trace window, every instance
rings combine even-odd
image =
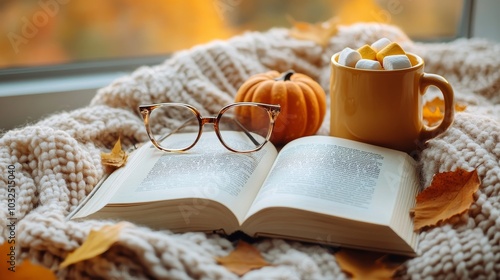
[[[291,27],[290,17],[295,20],[313,23],[325,21],[336,15],[345,24],[361,21],[374,21],[399,25],[412,39],[425,41],[448,40],[470,33],[470,28],[461,28],[462,24],[468,25],[475,0],[306,0],[67,0],[0,0],[0,130],[13,128],[62,110],[69,110],[85,106],[95,94],[96,90],[142,65],[159,64],[173,52],[217,39],[226,39],[248,30],[264,31],[272,27]],[[491,6],[497,0],[488,0]],[[23,110],[18,110],[19,104],[23,104]]]
[[[419,40],[449,39],[457,36],[463,7],[463,1],[451,0],[434,1],[430,0],[307,0],[148,0],[141,1],[127,0],[27,0],[23,1],[9,0],[2,0],[0,7],[0,34],[5,34],[0,41],[0,69],[116,59],[163,55],[215,39],[225,39],[247,30],[265,30],[274,26],[290,27],[287,15],[299,21],[317,22],[324,21],[336,14],[346,23],[361,21],[377,21],[400,25],[412,37]]]

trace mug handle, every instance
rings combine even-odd
[[[435,74],[423,73],[421,77],[419,82],[420,90],[420,94],[424,94],[429,86],[435,86],[442,92],[444,99],[444,118],[438,126],[434,127],[429,127],[423,124],[423,129],[420,134],[420,140],[423,144],[428,140],[433,138],[447,130],[450,127],[454,120],[454,94],[453,89],[446,79],[441,76]]]

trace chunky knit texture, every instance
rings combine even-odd
[[[148,140],[136,108],[140,104],[172,101],[189,103],[201,109],[204,114],[212,113],[231,102],[238,88],[250,75],[269,70],[284,71],[290,69],[306,74],[317,80],[328,93],[331,55],[347,46],[355,48],[383,37],[399,42],[406,50],[421,55],[426,62],[426,72],[443,75],[453,85],[457,100],[467,104],[466,112],[457,113],[454,124],[447,132],[430,141],[419,156],[422,187],[428,186],[434,173],[463,168],[469,170],[477,167],[482,183],[470,211],[445,224],[421,232],[418,256],[407,261],[397,274],[404,279],[500,279],[500,70],[500,45],[486,41],[461,39],[446,43],[414,43],[396,27],[376,24],[359,24],[343,27],[331,38],[326,48],[311,42],[291,38],[286,29],[272,29],[266,32],[247,33],[225,41],[217,41],[176,53],[161,65],[140,68],[99,91],[89,106],[74,111],[56,114],[37,123],[6,132],[0,140],[0,244],[8,238],[7,221],[7,177],[9,164],[16,166],[16,246],[18,260],[27,258],[54,270],[60,278],[73,279],[113,278],[120,279],[232,279],[239,278],[217,264],[213,257],[226,255],[234,248],[231,242],[219,236],[199,233],[174,234],[168,231],[156,231],[138,226],[126,227],[121,234],[119,241],[101,256],[59,270],[58,266],[67,254],[80,246],[92,228],[98,228],[112,222],[93,220],[80,222],[65,221],[65,217],[88,195],[104,173],[100,161],[100,152],[111,148],[120,135],[125,145]],[[263,239],[254,245],[273,266],[249,272],[242,279],[346,279],[332,253],[327,247],[273,239]],[[317,134],[329,134],[329,113]]]

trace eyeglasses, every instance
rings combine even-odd
[[[193,106],[181,103],[164,103],[139,106],[149,138],[157,149],[168,152],[177,152],[189,150],[199,141],[204,124],[213,124],[216,135],[225,148],[234,152],[244,153],[258,151],[268,142],[271,136],[275,121],[280,111],[280,105],[275,105],[251,102],[237,102],[223,107],[215,117],[202,117],[200,112]]]

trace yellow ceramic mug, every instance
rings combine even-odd
[[[419,150],[426,141],[445,131],[452,123],[454,119],[454,95],[452,87],[443,77],[433,74],[424,73],[424,60],[416,55],[408,53],[412,66],[411,68],[396,70],[374,70],[358,69],[341,65],[338,62],[339,53],[332,55],[331,62],[330,93],[331,97],[331,127],[330,135],[350,139],[412,153]],[[423,110],[422,97],[429,86],[435,86],[442,92],[445,105],[444,118],[438,126],[428,127],[423,122]]]

